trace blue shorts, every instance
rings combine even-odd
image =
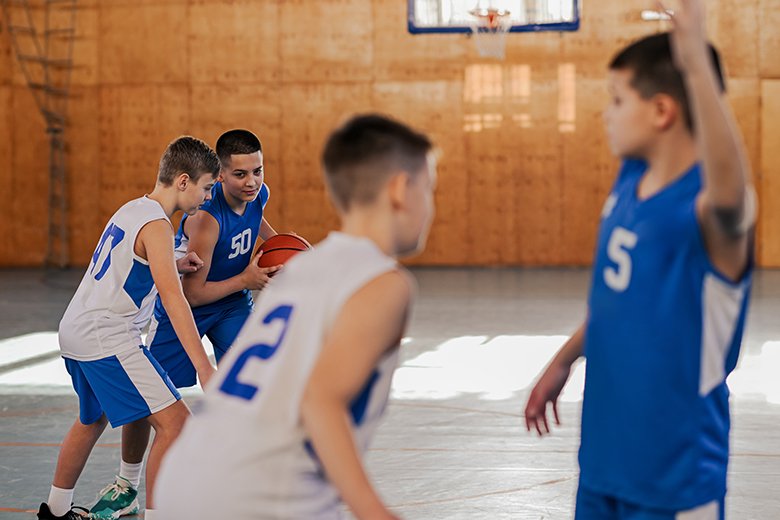
[[[651,509],[597,493],[586,489],[580,484],[577,494],[575,520],[724,520],[724,498],[713,501],[691,510],[681,511],[658,509]]]
[[[163,314],[153,320],[147,339],[151,353],[168,374],[177,389],[196,385],[196,371],[178,338],[167,315]],[[252,310],[252,306],[247,304],[245,300],[241,300],[236,304],[216,309],[205,306],[192,309],[195,322],[199,333],[201,337],[207,336],[214,347],[217,364],[232,344]]]
[[[67,358],[63,358],[79,400],[79,417],[81,422],[86,425],[97,422],[104,413],[114,428],[151,415],[168,407],[180,399],[180,395],[162,368],[145,347],[137,347],[116,355],[93,361],[80,361]]]

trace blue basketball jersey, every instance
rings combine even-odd
[[[264,210],[270,195],[267,185],[263,184],[255,200],[247,204],[244,214],[240,215],[231,209],[224,196],[222,184],[217,182],[212,189],[212,198],[201,207],[201,211],[207,211],[219,224],[219,235],[215,245],[207,278],[209,282],[225,280],[241,273],[249,264],[257,237],[258,237]],[[246,289],[200,307],[198,309],[211,308],[218,308],[241,301],[251,305],[251,292]],[[176,237],[176,247],[178,251],[186,250],[188,238],[184,232],[185,217],[180,224]],[[158,298],[155,308],[155,316],[159,318],[160,314],[165,312]]]
[[[644,200],[637,199],[638,184],[648,167],[644,161],[626,160],[603,210],[595,259],[584,348],[587,364],[579,459],[581,470],[580,485],[590,490],[644,506],[684,510],[725,496],[728,455],[729,413],[726,377],[736,365],[749,297],[752,263],[740,283],[732,283],[717,272],[709,261],[696,213],[696,200],[703,186],[698,164],[654,196]]]

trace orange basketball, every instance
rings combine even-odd
[[[296,235],[283,233],[271,237],[260,245],[258,249],[263,251],[263,255],[259,258],[259,266],[265,268],[284,264],[293,256],[299,252],[311,249],[310,243],[303,238]]]

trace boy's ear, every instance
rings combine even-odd
[[[655,124],[658,129],[663,131],[667,130],[675,124],[682,116],[679,103],[671,96],[666,94],[657,94],[653,100],[654,106]]]
[[[404,207],[406,203],[408,185],[409,181],[409,175],[404,172],[401,171],[391,176],[387,184],[388,194],[392,209],[400,209]]]
[[[224,169],[220,168],[219,172],[215,180],[215,182],[222,182],[224,181],[223,170]]]
[[[181,191],[186,190],[191,179],[188,173],[182,172],[175,178],[174,182],[174,186]]]

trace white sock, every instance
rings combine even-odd
[[[49,497],[47,503],[51,511],[54,516],[63,516],[71,509],[71,505],[74,493],[74,489],[63,489],[52,486],[51,488]]]
[[[127,464],[123,459],[120,464],[120,469],[119,476],[130,482],[134,489],[138,489],[140,482],[143,462],[134,464],[128,463]]]
[[[144,520],[154,520],[162,518],[158,515],[158,514],[156,510],[147,508],[144,513]]]

